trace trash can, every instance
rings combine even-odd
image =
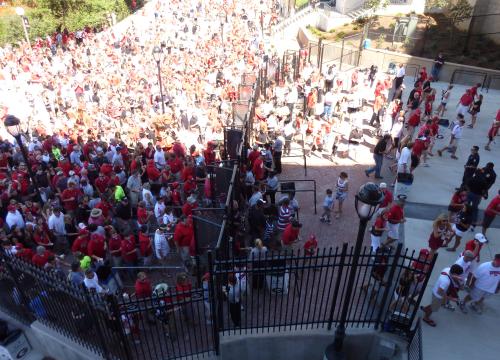
[[[398,173],[394,193],[395,198],[401,198],[405,199],[407,198],[412,185],[414,179],[413,174],[407,173]]]
[[[0,342],[0,346],[9,354],[11,359],[23,359],[27,358],[32,349],[32,348],[22,330],[15,330],[10,332],[4,340]],[[2,354],[1,350],[0,354]]]

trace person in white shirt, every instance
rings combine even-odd
[[[163,150],[160,145],[156,145],[156,150],[154,154],[154,162],[157,168],[158,167],[159,169],[163,169],[166,164],[165,154]]]
[[[436,324],[430,317],[433,312],[437,312],[443,304],[446,304],[448,300],[456,301],[456,299],[451,296],[449,291],[451,286],[458,288],[461,274],[463,274],[463,270],[461,266],[454,263],[450,268],[443,269],[432,290],[432,299],[430,304],[420,309],[425,313],[422,321],[435,328]]]
[[[17,209],[16,206],[12,204],[8,206],[8,212],[5,221],[9,228],[11,230],[14,226],[19,229],[23,229],[25,226],[25,222],[21,214]]]
[[[89,269],[85,271],[85,275],[84,284],[87,289],[91,291],[95,291],[98,294],[104,293],[107,291],[99,284],[99,280],[97,275],[93,270]]]
[[[455,159],[455,160],[459,158],[455,155],[457,150],[459,141],[462,137],[462,131],[465,124],[465,121],[462,117],[459,121],[459,124],[455,125],[452,130],[450,138],[449,144],[443,148],[439,150],[437,150],[438,156],[439,154],[440,158],[445,150],[450,150],[452,154],[450,158]]]
[[[154,247],[155,255],[157,259],[162,260],[166,258],[170,251],[170,248],[167,239],[167,226],[164,224],[162,224],[159,229],[158,228],[155,232],[154,239]]]
[[[409,173],[410,171],[411,159],[411,155],[413,144],[414,143],[410,142],[402,149],[398,160],[397,172],[400,173]]]
[[[480,315],[483,310],[483,305],[484,299],[500,292],[500,253],[495,255],[493,261],[483,263],[474,271],[470,287],[471,289],[470,293],[464,298],[464,307],[467,302],[472,301],[470,304],[471,309]]]
[[[66,234],[66,232],[64,220],[64,216],[59,208],[54,208],[53,213],[49,216],[48,221],[48,225],[49,229],[53,232],[53,234],[57,236]]]
[[[159,198],[154,207],[154,214],[156,218],[158,223],[160,224],[162,221],[166,206],[163,198]]]
[[[397,68],[396,71],[394,82],[395,84],[394,88],[397,89],[400,87],[403,82],[405,74],[405,69],[404,64],[400,63]]]

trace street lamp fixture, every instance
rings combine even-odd
[[[152,54],[153,58],[156,62],[157,64],[158,78],[160,90],[162,114],[165,114],[165,105],[164,101],[163,90],[161,74],[161,64],[163,53],[162,47],[156,46],[153,49]]]
[[[40,193],[38,184],[37,180],[34,175],[31,167],[26,148],[22,140],[22,133],[21,126],[19,118],[12,115],[7,115],[4,121],[4,125],[8,133],[14,137],[20,149],[25,163],[27,168],[28,173],[34,185],[37,196],[37,201],[43,201]]]
[[[220,25],[221,31],[221,42],[224,43],[224,25],[227,19],[226,14],[226,13],[221,11],[219,14]]]
[[[349,276],[339,322],[335,332],[334,342],[327,347],[325,351],[324,358],[328,360],[339,359],[345,359],[346,357],[342,351],[345,334],[345,325],[350,306],[356,274],[364,236],[368,222],[377,210],[384,197],[378,185],[370,182],[361,186],[358,192],[355,196],[355,205],[356,211],[360,220],[358,229],[358,233],[354,250],[352,264]]]
[[[29,38],[28,31],[29,23],[28,19],[25,15],[25,11],[24,8],[20,7],[16,7],[15,10],[16,14],[19,16],[20,16],[22,23],[26,41],[30,49],[31,49],[31,44]]]

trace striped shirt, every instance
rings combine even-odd
[[[277,228],[282,231],[283,231],[290,222],[291,217],[292,213],[291,209],[287,206],[282,205],[279,209],[278,219]]]

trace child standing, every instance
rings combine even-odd
[[[343,172],[341,172],[337,181],[336,192],[336,198],[338,202],[338,209],[336,213],[336,218],[338,219],[342,213],[342,207],[343,203],[347,197],[348,193],[348,177],[347,173]]]
[[[320,219],[321,222],[325,222],[329,224],[331,224],[331,212],[333,208],[334,204],[334,201],[333,192],[330,188],[326,190],[326,195],[323,204],[323,213]]]

